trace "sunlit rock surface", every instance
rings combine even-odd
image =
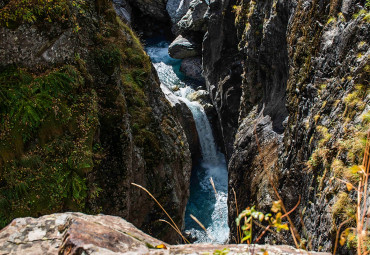
[[[270,254],[305,254],[305,251],[295,249],[288,246],[279,246],[257,245],[252,246],[244,245],[219,245],[205,244],[183,245],[170,245],[148,235],[136,228],[130,223],[119,217],[104,215],[91,216],[80,213],[62,213],[58,214],[47,215],[39,218],[18,218],[0,232],[0,254],[26,254],[31,255],[35,254],[52,255],[56,254],[63,255],[71,255],[84,254],[97,255],[126,254],[195,254],[214,253],[218,251],[229,251],[228,254],[262,254],[266,251]],[[310,252],[310,254],[319,254],[315,253]]]

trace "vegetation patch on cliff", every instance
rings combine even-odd
[[[84,207],[84,200],[87,196],[87,185],[84,175],[93,167],[92,154],[92,140],[97,124],[96,96],[93,90],[87,90],[83,88],[84,80],[79,71],[71,66],[65,66],[39,74],[33,74],[22,68],[15,66],[1,67],[0,74],[1,87],[0,92],[1,99],[0,110],[1,121],[0,138],[0,223],[2,227],[15,217],[21,217],[26,215],[33,216],[62,210],[68,208],[81,211]]]

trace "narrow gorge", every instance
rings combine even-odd
[[[368,150],[370,122],[370,0],[72,0],[0,0],[0,229],[0,254],[44,253],[49,254],[165,254],[236,253],[254,254],[292,254],[296,252],[327,252],[341,254],[366,254],[370,249],[370,215]],[[285,246],[263,246],[254,251],[254,243],[295,246],[298,250]],[[148,194],[133,183],[146,188],[157,200],[161,207]],[[195,245],[183,245],[185,238]],[[250,245],[238,245],[242,240]],[[129,223],[111,216],[121,217]]]

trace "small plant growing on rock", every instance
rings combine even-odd
[[[282,230],[287,230],[289,229],[287,224],[283,224],[282,221],[281,205],[281,201],[274,201],[271,210],[271,212],[275,213],[275,217],[272,217],[272,214],[270,213],[265,214],[261,212],[256,210],[254,206],[252,208],[248,208],[241,212],[237,218],[236,221],[237,226],[240,226],[241,221],[244,219],[244,223],[241,228],[243,231],[243,238],[241,239],[241,243],[246,242],[251,245],[252,241],[252,236],[253,222],[258,220],[260,222],[267,222],[269,226],[276,228],[276,231],[279,232]],[[258,237],[259,240],[262,236]]]
[[[370,172],[370,130],[367,136],[367,142],[366,146],[362,165],[358,166],[353,166],[351,169],[353,174],[361,176],[356,186],[349,181],[333,177],[336,179],[345,184],[349,193],[353,190],[357,193],[357,204],[356,209],[354,214],[348,214],[347,217],[349,217],[338,226],[334,250],[333,254],[336,254],[338,241],[342,246],[346,243],[353,243],[357,249],[357,254],[362,255],[369,254],[370,250],[370,240],[368,230],[367,222],[366,218],[368,218],[370,213],[370,207],[367,209],[368,187],[369,178]],[[349,222],[354,219],[356,223],[356,227],[347,227],[344,231],[340,233],[342,226]],[[347,194],[343,192],[341,197],[347,197]]]

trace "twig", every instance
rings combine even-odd
[[[214,241],[215,241],[214,239],[208,232],[204,226],[196,217],[191,214],[190,213],[190,217],[204,230],[208,236],[208,237]]]
[[[339,235],[341,227],[351,219],[348,219],[346,220],[340,224],[337,230],[335,244],[333,254],[334,255],[336,254],[337,247]]]
[[[237,226],[237,243],[240,243],[241,237],[241,230],[240,226],[241,225]],[[237,200],[236,193],[234,189],[235,188],[232,188],[233,194],[234,192],[234,197],[236,206],[236,210],[238,216],[239,214],[238,205]]]
[[[298,246],[297,239],[300,244],[301,240],[299,234],[298,234],[294,225],[294,224],[289,216],[289,214],[287,214],[287,211],[284,205],[283,201],[276,188],[271,178],[270,176],[270,182],[274,190],[275,194],[281,202],[281,206],[284,212],[285,213],[290,224],[292,229],[291,232],[293,236],[292,236],[298,250],[300,247]]]
[[[362,226],[363,228],[365,217],[366,213],[367,214],[366,210],[367,202],[367,194],[368,180],[370,169],[370,130],[367,135],[367,141],[365,150],[364,155],[363,162],[362,166],[363,165],[365,169],[365,175],[366,175],[365,179],[364,196],[363,209],[363,213],[361,221]],[[365,228],[366,230],[366,225]],[[366,222],[367,224],[367,221]]]
[[[359,193],[360,192],[359,189],[358,189],[351,183],[336,177],[335,178],[335,179],[343,183],[351,185],[351,189],[352,188],[358,192]]]
[[[165,220],[161,219],[158,220],[158,221],[167,223],[169,225],[181,236],[182,236],[181,232],[179,232],[177,228],[169,222]]]
[[[215,194],[216,196],[217,194],[217,193],[214,182],[211,176],[210,179],[209,179],[212,186],[214,190]]]
[[[293,212],[295,209],[296,211],[296,209],[299,205],[301,200],[301,196],[299,194],[299,198],[298,202],[293,209],[291,209],[288,213],[284,214],[281,218],[283,218],[287,216]]]
[[[293,224],[290,228],[289,226],[289,229],[293,238],[293,240],[298,250],[300,248],[297,242],[294,231],[293,230],[294,226]]]
[[[176,224],[167,212],[157,200],[148,190],[140,185],[139,185],[135,183],[130,183],[133,185],[137,187],[138,187],[146,192],[159,206],[165,213],[169,218],[175,227],[176,227],[177,231],[175,232],[179,233],[184,241],[184,242],[191,243],[182,235],[180,230]]]
[[[265,227],[265,229],[258,237],[255,242],[256,243],[260,242],[259,241],[267,231],[273,232],[272,231],[271,229],[270,231],[270,226],[272,225],[267,225],[269,226]]]

